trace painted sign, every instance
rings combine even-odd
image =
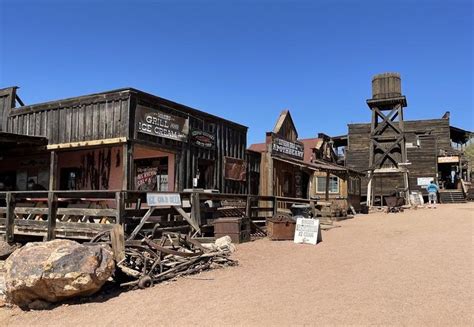
[[[182,205],[180,195],[179,193],[147,193],[147,202],[148,206],[152,207],[159,206],[180,206]]]
[[[187,140],[189,129],[189,122],[187,118],[185,118],[173,115],[139,105],[137,105],[136,112],[136,127],[138,132],[155,136],[186,142]]]
[[[224,157],[224,175],[225,179],[233,180],[238,181],[246,181],[246,163],[244,160],[235,158],[228,157]]]
[[[158,168],[156,167],[137,167],[137,172],[135,180],[135,185],[137,190],[146,191],[151,191],[156,190],[157,184],[157,176]]]
[[[447,156],[445,157],[438,157],[438,163],[455,163],[459,162],[459,157],[457,156]]]
[[[304,156],[304,148],[303,144],[299,143],[292,142],[278,137],[273,135],[272,144],[272,154],[281,154],[292,157],[298,159],[303,160]]]
[[[196,145],[201,147],[211,149],[209,148],[214,148],[215,144],[215,135],[214,135],[210,133],[199,130],[193,130],[191,133],[191,139],[192,143]]]
[[[434,181],[434,178],[432,177],[420,177],[418,178],[417,179],[417,185],[420,186],[424,187],[428,186],[431,182],[432,181]]]
[[[294,237],[294,243],[302,244],[303,243],[316,245],[321,239],[320,224],[319,219],[297,218],[297,220]]]

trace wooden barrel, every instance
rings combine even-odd
[[[372,99],[382,99],[400,97],[401,95],[401,79],[399,73],[385,73],[379,74],[374,76],[372,80]]]

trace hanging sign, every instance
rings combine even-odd
[[[207,149],[214,148],[215,144],[215,135],[214,135],[210,133],[199,130],[193,130],[191,133],[191,140],[193,144]]]
[[[448,156],[444,157],[438,157],[438,163],[455,163],[459,162],[459,156]]]
[[[136,110],[136,128],[138,132],[155,136],[186,142],[188,137],[189,125],[188,119],[162,112],[158,110],[137,105]]]
[[[316,245],[318,241],[321,241],[321,235],[319,223],[319,219],[297,218],[297,220],[294,237],[294,243],[299,243],[299,244],[303,243]]]
[[[272,154],[281,154],[292,157],[298,159],[303,160],[304,156],[304,145],[300,143],[293,142],[280,138],[276,136],[273,136],[272,141]]]
[[[235,158],[228,157],[224,157],[224,175],[225,179],[240,181],[246,181],[246,163],[244,160]]]
[[[147,202],[148,206],[152,207],[159,206],[180,206],[182,205],[180,195],[179,193],[147,193]]]

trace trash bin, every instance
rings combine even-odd
[[[293,204],[290,209],[294,218],[297,217],[311,218],[310,217],[310,205],[308,204]]]

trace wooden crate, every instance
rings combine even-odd
[[[267,233],[268,237],[272,240],[293,240],[295,231],[296,223],[295,221],[288,220],[284,221],[280,221],[274,220],[269,219],[267,223]]]
[[[241,243],[250,241],[250,218],[239,218],[233,217],[231,218],[219,218],[214,221],[214,236],[217,238],[222,237],[227,235],[231,237],[233,243]]]

